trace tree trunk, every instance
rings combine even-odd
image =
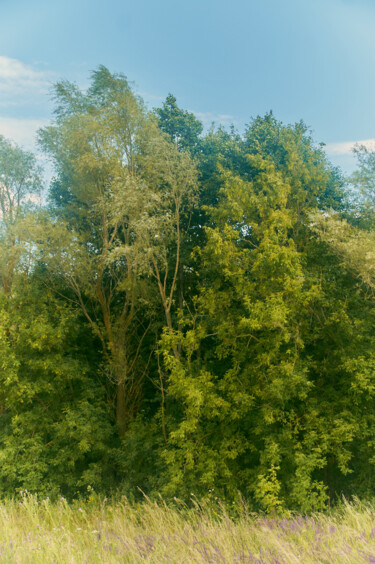
[[[117,383],[116,394],[116,421],[120,438],[122,438],[125,434],[127,425],[126,400],[126,383],[124,378]]]
[[[183,309],[183,289],[184,291],[183,284],[184,280],[183,271],[183,264],[181,260],[180,261],[179,265],[178,278],[178,297],[179,309],[182,313]],[[181,348],[181,343],[179,343],[177,348],[179,356],[181,356],[182,349]],[[178,326],[178,331],[181,332],[182,328],[180,323]]]

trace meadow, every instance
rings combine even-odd
[[[219,504],[192,502],[190,508],[178,501],[173,505],[147,499],[140,503],[131,503],[124,499],[114,502],[92,496],[85,500],[68,503],[64,498],[51,502],[48,498],[39,500],[27,492],[22,492],[18,499],[2,501],[0,511],[0,561],[6,563],[75,563],[118,562],[229,563],[239,562],[262,563],[339,563],[375,562],[375,505],[369,504],[343,502],[335,509],[306,516],[294,514],[268,516],[252,513],[245,504],[232,509]]]

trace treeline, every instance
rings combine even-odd
[[[349,183],[327,160],[323,147],[314,143],[305,124],[283,125],[271,114],[253,119],[243,135],[217,127],[206,133],[194,115],[179,108],[170,94],[161,108],[149,112],[124,78],[99,66],[86,93],[66,81],[54,86],[55,107],[53,123],[39,132],[39,145],[53,162],[55,175],[49,187],[48,202],[40,206],[41,178],[35,157],[0,137],[0,495],[10,496],[20,489],[71,496],[89,486],[100,492],[163,494],[166,498],[213,497],[234,501],[243,495],[255,509],[293,508],[305,511],[322,508],[342,494],[369,497],[375,494],[375,350],[374,346],[375,230],[375,156],[363,148],[358,148],[359,166]]]

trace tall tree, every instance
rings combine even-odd
[[[0,135],[0,282],[4,292],[9,293],[16,266],[21,253],[20,234],[17,228],[17,222],[20,218],[27,204],[32,204],[41,192],[42,186],[41,169],[38,165],[35,157],[32,153],[25,151]]]
[[[54,211],[60,221],[49,224],[51,246],[44,245],[43,259],[67,284],[73,296],[73,300],[82,310],[93,331],[101,341],[108,368],[108,378],[116,385],[116,418],[121,437],[139,404],[142,381],[147,370],[148,361],[142,353],[142,347],[151,325],[155,298],[149,278],[155,278],[168,326],[172,324],[172,310],[181,246],[180,220],[182,211],[194,197],[196,174],[188,156],[179,153],[176,147],[166,139],[131,90],[124,76],[112,74],[102,66],[93,75],[91,86],[85,95],[69,82],[56,84],[56,124],[40,132],[41,145],[54,159],[59,174],[50,194],[56,205]]]
[[[194,114],[178,107],[176,98],[170,93],[164,102],[162,107],[154,110],[158,120],[158,124],[161,130],[170,136],[170,137],[176,144],[179,150],[184,151],[188,151],[194,155],[199,150],[200,142],[200,136],[203,130],[203,124],[196,118]]]
[[[342,476],[349,472],[350,444],[358,430],[359,412],[354,419],[347,408],[351,400],[342,401],[353,383],[353,373],[346,367],[340,392],[336,391],[334,363],[341,357],[340,370],[354,353],[347,343],[355,336],[353,320],[349,319],[358,305],[356,299],[350,300],[345,273],[338,271],[334,256],[324,265],[310,226],[309,214],[314,210],[328,208],[335,202],[342,207],[342,185],[320,149],[316,148],[303,125],[284,126],[268,115],[253,121],[241,145],[243,156],[239,163],[238,173],[222,170],[222,188],[218,207],[211,209],[212,225],[206,229],[207,242],[201,253],[200,291],[195,300],[195,309],[180,333],[165,333],[163,341],[164,357],[169,374],[169,393],[181,407],[168,422],[168,443],[164,454],[168,465],[166,493],[179,495],[215,489],[220,495],[235,498],[239,489],[261,507],[271,509],[284,504],[306,510],[326,504],[335,471]],[[179,342],[183,353],[178,360],[169,352]],[[324,389],[327,400],[318,406]],[[333,274],[340,290],[331,285]],[[339,352],[333,356],[333,345]]]

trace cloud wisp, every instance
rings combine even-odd
[[[364,140],[334,143],[330,143],[325,146],[326,153],[330,156],[353,155],[353,151],[356,146],[363,146],[370,150],[375,151],[375,139],[368,139]]]
[[[197,112],[190,110],[203,124],[206,127],[210,127],[213,123],[216,125],[229,126],[233,124],[237,124],[237,120],[235,120],[234,116],[227,114],[214,114],[210,112]]]
[[[53,73],[46,71],[40,71],[30,66],[23,63],[22,61],[4,56],[0,56],[0,106],[9,106],[29,104],[31,100],[35,101],[46,96],[52,80],[54,79]]]
[[[36,132],[37,134],[38,129],[47,125],[48,125],[49,119],[42,119],[12,118],[0,116],[0,134],[9,139],[16,142],[16,143],[29,150],[35,150]]]
[[[35,150],[36,131],[48,123],[47,117],[49,113],[48,106],[48,93],[51,84],[55,79],[55,74],[49,71],[39,70],[36,65],[30,66],[17,59],[0,56],[0,134],[29,150]]]

